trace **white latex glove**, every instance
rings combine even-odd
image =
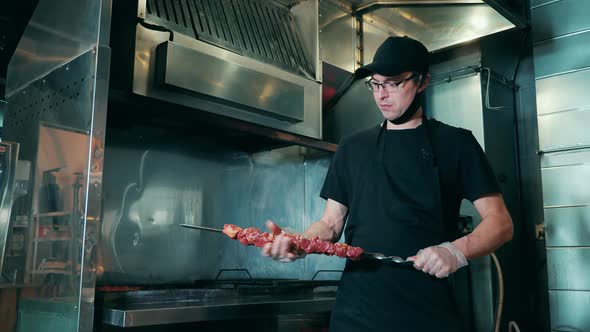
[[[269,230],[275,237],[273,242],[265,244],[261,252],[263,256],[271,257],[273,260],[285,263],[289,263],[305,257],[305,252],[301,251],[295,251],[293,247],[293,242],[292,238],[285,235],[294,235],[295,231],[288,228],[281,228],[273,222],[269,220],[265,223]]]
[[[468,263],[464,255],[456,246],[449,242],[445,242],[439,245],[426,248],[421,250],[414,256],[408,258],[408,260],[414,261],[414,266],[416,269],[437,277],[438,278],[446,278],[452,273],[456,272],[459,268],[466,266]]]

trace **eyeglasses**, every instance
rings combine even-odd
[[[412,75],[398,82],[391,82],[393,81],[385,82],[381,83],[373,80],[372,79],[365,82],[365,84],[368,88],[369,90],[373,92],[377,92],[379,91],[379,87],[381,87],[388,93],[394,93],[398,91],[398,87],[402,84],[402,88],[405,82],[413,79],[419,76],[419,74],[415,73],[412,74]]]

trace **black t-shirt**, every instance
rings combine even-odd
[[[457,238],[457,223],[461,200],[465,198],[473,201],[487,194],[500,192],[492,171],[480,146],[469,131],[449,126],[435,120],[428,120],[428,124],[405,130],[384,130],[379,126],[353,135],[343,140],[334,156],[321,192],[321,197],[333,199],[348,207],[349,213],[345,228],[346,242],[354,246],[359,246],[367,251],[407,257],[415,254],[420,249]],[[332,314],[331,327],[333,331],[437,331],[460,331],[460,320],[454,306],[451,290],[446,279],[439,279],[412,268],[379,263],[347,261]]]
[[[500,192],[494,173],[481,147],[471,132],[465,129],[450,126],[433,119],[428,119],[434,153],[438,162],[444,220],[448,240],[452,240],[457,237],[459,209],[463,198],[467,199],[472,202],[485,195]],[[380,126],[378,126],[343,138],[334,156],[321,191],[320,196],[325,199],[332,199],[348,207],[350,211],[358,207],[353,203],[358,202],[359,187],[372,175],[368,166],[376,158],[375,149]],[[394,150],[398,147],[403,147],[402,152],[414,151],[421,154],[429,154],[423,147],[428,143],[424,126],[421,125],[414,129],[398,130],[386,130],[384,139],[388,139]],[[415,168],[399,174],[401,179],[406,181],[421,176],[419,168]],[[407,184],[410,200],[412,195],[411,182]],[[387,150],[391,153],[395,153],[391,148]],[[422,197],[415,197],[418,201]]]

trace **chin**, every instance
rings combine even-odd
[[[398,119],[401,115],[398,114],[394,115],[388,112],[382,112],[382,116],[383,116],[385,120],[392,121]]]

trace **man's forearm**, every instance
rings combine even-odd
[[[485,217],[480,224],[476,227],[472,233],[458,239],[452,242],[464,255],[468,259],[472,259],[488,255],[508,241],[512,239],[513,233],[513,227],[511,217],[507,211],[498,211]]]
[[[337,241],[339,239],[339,235],[337,231],[331,228],[328,223],[320,220],[310,225],[310,226],[302,235],[307,238],[313,238],[318,237],[323,240],[333,242]]]

